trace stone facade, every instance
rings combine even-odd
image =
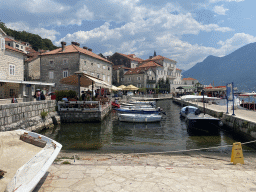
[[[23,63],[24,59],[24,55],[21,51],[16,51],[16,49],[12,48],[5,44],[4,37],[5,39],[5,34],[1,29],[0,31],[0,38],[1,42],[0,51],[0,79],[4,80],[17,81],[23,81],[24,75],[24,67]],[[13,97],[14,93],[17,97],[20,92],[20,85],[16,83],[12,83],[0,82],[0,99]]]
[[[43,101],[30,102],[20,103],[15,103],[4,105],[0,105],[0,131],[7,131],[17,129],[19,128],[26,129],[29,127],[41,127],[38,125],[44,123],[44,122],[41,117],[41,113],[43,110],[47,112],[54,112],[55,110],[55,101],[50,100],[47,100]]]
[[[44,82],[55,83],[55,87],[52,88],[52,91],[57,90],[71,90],[78,91],[77,87],[60,83],[59,81],[63,78],[64,78],[63,75],[64,71],[68,71],[68,76],[69,76],[75,73],[73,72],[79,71],[79,65],[80,61],[79,57],[79,53],[69,53],[65,54],[59,54],[47,55],[41,56],[41,60],[40,71],[41,75],[40,77],[40,81]],[[49,77],[51,72],[53,74],[53,78]],[[67,62],[63,63],[65,58]]]
[[[71,52],[60,52],[51,54],[43,54],[39,57],[41,57],[41,64],[40,68],[41,74],[41,81],[55,83],[56,86],[51,90],[70,90],[79,91],[77,86],[68,85],[60,83],[60,80],[67,76],[73,75],[76,71],[82,71],[90,75],[98,78],[102,80],[111,85],[112,83],[112,64],[106,60],[105,61],[83,53],[83,49],[78,46],[81,51]],[[70,45],[66,47],[70,49],[74,46],[76,45]],[[100,88],[95,85],[95,88]]]
[[[26,81],[40,81],[40,59],[38,56],[37,58],[31,61],[25,61],[25,64],[24,77]]]

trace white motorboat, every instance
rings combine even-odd
[[[153,122],[157,122],[161,121],[162,116],[157,114],[129,114],[125,113],[123,114],[118,114],[118,117],[119,121],[134,122],[141,122],[146,123]]]
[[[182,108],[180,112],[180,116],[186,118],[188,114],[192,113],[195,114],[195,113],[199,114],[200,112],[200,111],[197,107],[193,106],[186,106]]]
[[[0,139],[1,143],[0,150],[0,168],[4,174],[0,180],[0,191],[11,192],[31,192],[36,186],[41,179],[45,174],[55,159],[62,148],[61,144],[45,136],[36,133],[23,130],[18,130],[14,131],[0,132]]]

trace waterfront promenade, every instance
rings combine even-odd
[[[255,154],[244,154],[245,158],[245,165],[233,165],[230,161],[230,154],[213,154],[205,152],[191,152],[189,153],[158,155],[112,154],[98,154],[82,153],[78,154],[79,160],[67,159],[68,156],[72,157],[70,153],[60,153],[65,158],[57,160],[50,168],[47,174],[40,182],[34,192],[58,191],[65,192],[73,191],[80,192],[92,191],[113,192],[111,191],[126,192],[134,191],[143,192],[156,192],[160,191],[189,192],[241,192],[256,191],[256,182],[255,178],[256,170],[256,161]],[[72,163],[70,164],[61,164],[65,161]]]

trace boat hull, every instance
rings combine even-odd
[[[162,116],[160,115],[152,115],[136,114],[120,114],[118,115],[119,121],[128,122],[137,122],[146,123],[153,122],[157,122],[161,121]]]
[[[145,109],[126,109],[120,108],[115,110],[118,111],[120,113],[124,113],[139,114],[159,114],[159,111],[154,109],[153,110]]]

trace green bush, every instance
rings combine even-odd
[[[48,112],[43,110],[41,113],[42,120],[43,119],[45,119],[46,115],[47,117]]]
[[[72,98],[74,98],[76,95],[77,97],[77,95],[76,91],[70,90],[61,90],[59,91],[55,91],[56,99],[56,101],[61,101],[63,97]]]

